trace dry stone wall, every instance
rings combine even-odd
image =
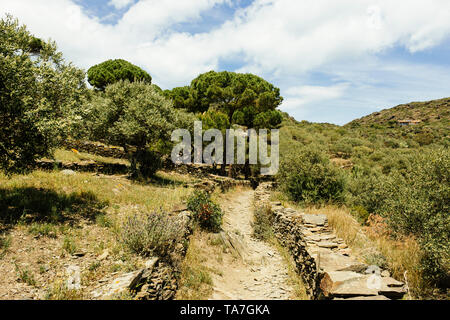
[[[290,208],[286,208],[279,202],[270,202],[271,183],[262,183],[255,191],[255,207],[269,206],[273,215],[273,230],[279,242],[289,250],[295,262],[297,271],[303,279],[309,296],[314,299],[361,299],[376,300],[401,299],[406,292],[405,284],[392,278],[386,270],[382,270],[377,266],[369,266],[352,255],[351,251],[342,239],[339,239],[328,225],[327,215],[313,215],[302,213]]]
[[[40,160],[36,162],[36,167],[43,170],[47,170],[51,171],[56,169],[61,170],[70,170],[82,172],[92,172],[104,174],[126,174],[129,172],[129,168],[125,164],[111,163],[100,163],[93,161],[68,162],[64,161]]]
[[[108,146],[104,144],[87,141],[68,140],[63,143],[64,147],[69,150],[74,149],[78,151],[105,157],[116,158],[126,158],[126,154],[123,149],[124,148],[113,146]]]

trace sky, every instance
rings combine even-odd
[[[325,122],[342,125],[362,116],[403,103],[450,97],[450,0],[195,0],[0,0],[0,15],[11,14],[24,23],[35,36],[56,41],[65,58],[85,70],[108,59],[124,58],[151,73],[154,83],[165,89],[187,85],[199,74],[212,70],[221,71],[225,70],[259,75],[281,89],[284,101],[280,108],[300,121]]]

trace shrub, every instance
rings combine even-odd
[[[370,213],[375,213],[379,209],[386,197],[385,189],[385,185],[387,182],[387,177],[381,174],[381,172],[365,166],[355,166],[352,170],[352,172],[348,181],[348,188],[349,194],[348,203],[353,207],[363,207]]]
[[[259,207],[255,209],[254,215],[255,219],[253,225],[253,233],[256,238],[260,240],[266,240],[270,239],[273,234],[272,223],[273,225],[273,217],[270,206],[262,206],[264,207]]]
[[[175,249],[175,245],[182,242],[185,231],[185,227],[181,219],[176,217],[172,217],[167,213],[163,211],[161,212],[155,212],[145,215],[136,215],[129,216],[123,224],[121,230],[120,238],[123,243],[134,252],[145,256],[154,255],[161,257],[165,257]]]
[[[395,171],[385,185],[386,196],[379,209],[380,213],[385,217],[393,230],[407,235],[412,234],[419,238],[425,253],[423,264],[425,275],[434,283],[444,282],[450,272],[449,242],[450,238],[450,218],[449,214],[450,208],[450,155],[444,147],[434,150],[415,154],[411,160],[410,169],[402,172]]]
[[[366,224],[369,218],[369,212],[362,206],[356,206],[352,208],[351,212],[354,217],[362,224]]]
[[[221,229],[223,217],[223,213],[219,206],[212,201],[209,194],[203,191],[196,190],[189,198],[187,207],[193,214],[194,219],[198,222],[201,227],[210,231],[215,232],[219,232]]]
[[[282,190],[294,201],[309,203],[324,202],[341,202],[344,198],[345,182],[345,178],[341,170],[335,167],[330,161],[326,154],[314,147],[303,147],[289,153],[282,158],[279,173],[277,177],[278,182]]]

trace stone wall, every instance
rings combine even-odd
[[[295,262],[297,272],[301,275],[309,296],[313,299],[364,299],[372,300],[401,299],[406,292],[405,285],[401,282],[391,278],[388,271],[376,266],[369,266],[354,256],[343,240],[338,238],[329,226],[326,215],[312,215],[299,212],[290,208],[284,208],[280,202],[270,202],[271,183],[262,183],[255,191],[255,207],[269,206],[273,215],[273,226],[274,233],[279,242],[288,249]]]
[[[106,174],[127,174],[129,171],[129,167],[123,164],[107,163],[98,163],[94,161],[67,162],[49,160],[40,160],[36,162],[36,168],[49,171],[57,169],[62,170],[70,170],[84,172],[92,172]]]
[[[105,157],[116,158],[126,158],[126,154],[123,149],[124,148],[113,146],[108,146],[104,144],[100,143],[92,142],[88,141],[66,140],[63,144],[64,148],[69,150],[74,149],[78,151]]]

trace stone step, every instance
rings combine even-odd
[[[388,277],[384,278],[376,275],[365,275],[350,271],[336,271],[325,273],[321,281],[320,286],[323,293],[326,297],[333,297],[348,298],[362,296],[373,296],[382,295],[391,299],[401,299],[406,292],[403,284],[395,279]]]

